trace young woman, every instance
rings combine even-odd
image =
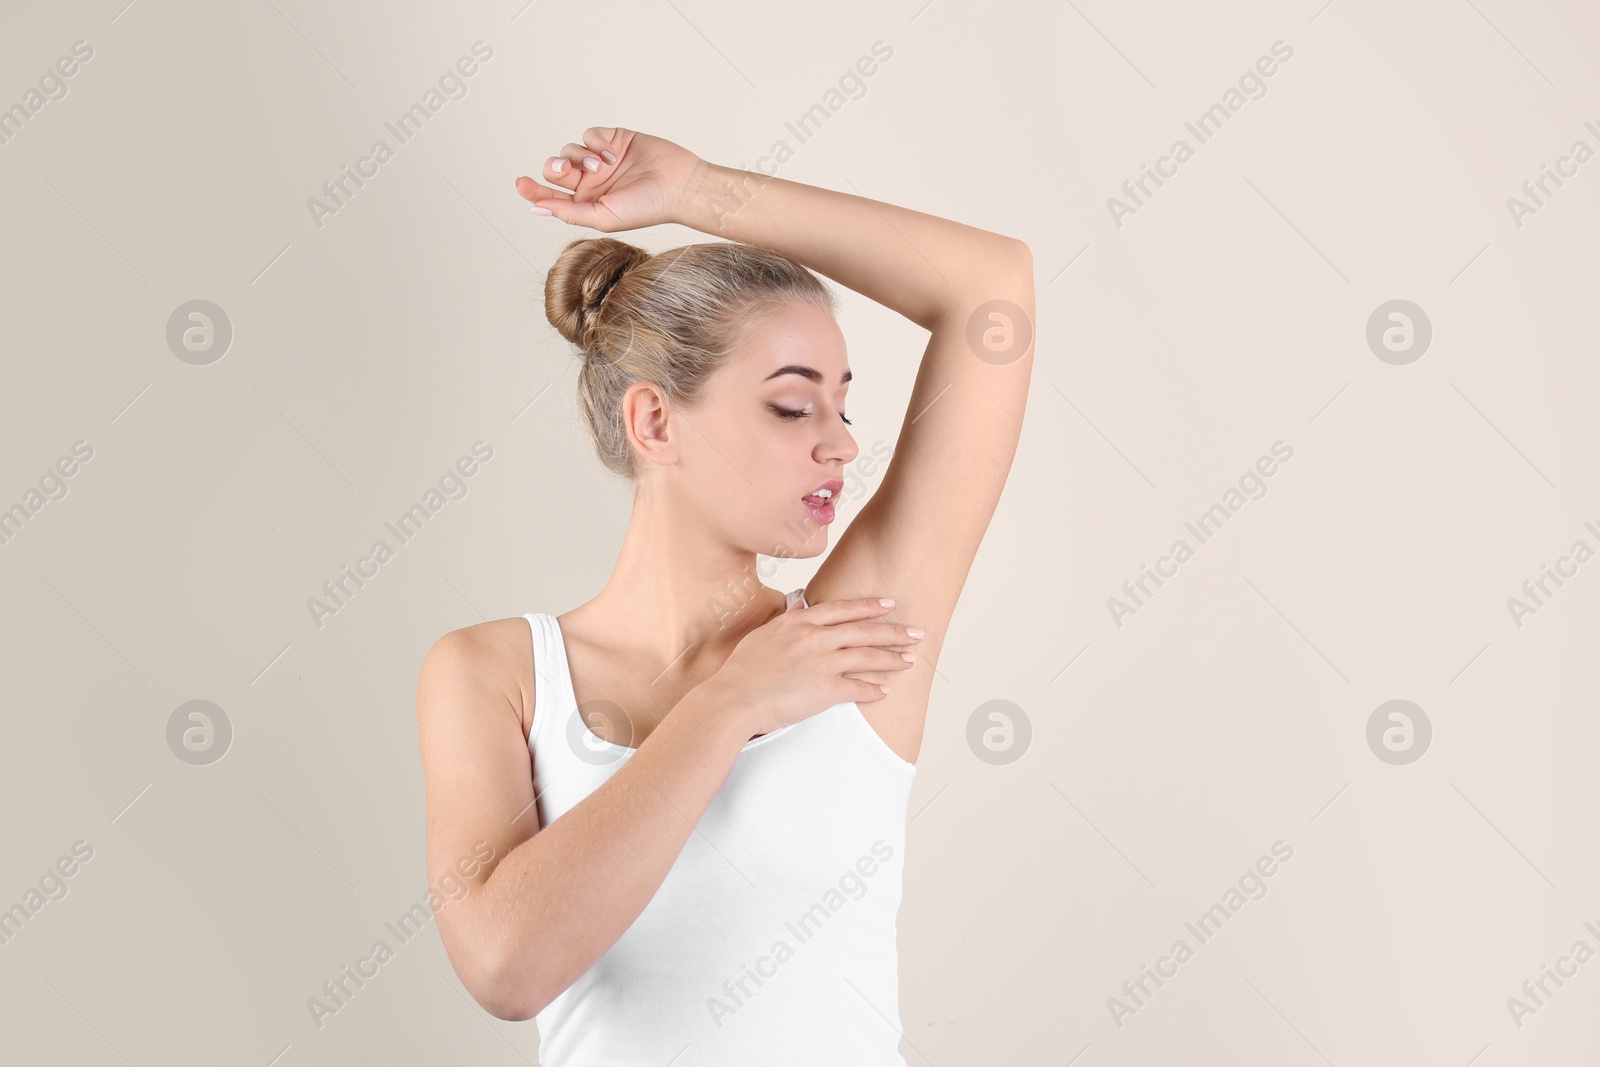
[[[546,315],[582,356],[578,387],[587,430],[605,467],[634,483],[634,510],[611,578],[592,600],[558,617],[540,613],[468,626],[439,638],[421,666],[417,713],[426,785],[428,878],[468,887],[436,917],[450,960],[469,993],[499,1019],[537,1019],[543,1064],[902,1064],[895,936],[909,794],[940,646],[1016,451],[1031,373],[1034,305],[1031,252],[1022,241],[889,204],[708,163],[672,142],[628,129],[593,127],[516,187],[539,213],[605,234],[674,222],[726,239],[651,254],[611,237],[576,240],[565,247],[546,278]],[[812,270],[895,310],[931,333],[888,468],[859,457],[845,412],[852,370],[829,292]],[[756,579],[757,556],[822,557],[842,489],[871,483],[880,481],[806,587],[783,594]]]

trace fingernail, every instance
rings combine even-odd
[[[531,206],[532,213],[548,216],[554,214],[551,210],[535,205]]]
[[[924,636],[924,632],[922,630],[914,628],[907,628],[906,632],[909,637],[913,639],[920,639]]]
[[[556,159],[551,166],[551,170],[556,173],[561,173],[565,170],[567,162],[565,159]]]
[[[601,153],[602,156],[608,164],[615,164],[617,161],[615,155],[608,150],[602,150]]]
[[[909,662],[915,662],[916,658],[911,652],[902,652],[903,659]]]
[[[600,162],[594,157],[590,156],[584,158],[582,165],[588,171],[592,173],[597,172],[600,166]]]
[[[891,598],[880,598],[879,602],[881,606],[888,607],[893,606],[896,602]]]

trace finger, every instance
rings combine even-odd
[[[810,618],[822,625],[831,625],[886,614],[894,608],[892,600],[887,604],[881,603],[888,598],[865,597],[825,601],[813,604],[807,610]]]
[[[920,637],[912,635],[923,632],[913,627],[902,624],[863,619],[842,621],[828,626],[829,643],[837,648],[861,646],[892,646],[915,647],[920,643]]]
[[[603,211],[595,202],[576,201],[571,194],[560,191],[552,191],[549,196],[532,196],[534,212],[541,211],[571,225],[587,227],[606,233],[614,232],[615,216]]]
[[[517,177],[515,185],[519,195],[530,202],[570,195],[555,187],[541,184],[531,177],[525,175]]]
[[[841,676],[867,682],[876,686],[884,686],[892,690],[896,687],[895,675],[885,672],[854,672]]]
[[[561,149],[561,156],[570,163],[568,169],[581,177],[582,173],[598,174],[610,167],[598,154],[582,144],[569,143]]]
[[[576,190],[579,182],[588,174],[563,154],[547,158],[542,171],[543,179],[552,185],[570,191]]]
[[[584,131],[582,138],[585,145],[592,151],[601,156],[606,164],[617,164],[625,152],[627,141],[631,139],[631,132],[624,129],[613,127],[590,127]]]
[[[846,677],[842,679],[845,683],[846,692],[842,702],[862,703],[882,700],[887,696],[891,686],[868,682],[853,678]]]
[[[913,653],[896,651],[873,647],[842,650],[834,654],[837,658],[830,661],[841,673],[867,673],[896,674],[916,667],[921,660]]]

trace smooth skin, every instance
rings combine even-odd
[[[1034,352],[979,355],[968,338],[971,326],[993,327],[992,306],[1015,307],[1031,339],[1035,310],[1032,253],[1016,239],[874,200],[708,163],[671,141],[623,128],[594,127],[545,162],[539,179],[518,177],[516,191],[551,221],[611,233],[674,222],[720,238],[770,248],[900,313],[930,332],[896,447],[879,483],[805,589],[808,607],[784,611],[783,594],[756,579],[756,555],[814,557],[826,552],[828,528],[813,521],[798,499],[829,478],[843,479],[859,452],[845,418],[850,363],[835,319],[809,308],[784,309],[764,319],[692,408],[674,405],[651,383],[635,383],[624,396],[624,423],[643,468],[627,533],[610,581],[594,599],[560,618],[580,709],[601,698],[628,710],[625,723],[589,722],[593,733],[637,749],[604,784],[548,827],[538,827],[528,738],[535,709],[530,627],[520,616],[464,627],[442,636],[425,656],[418,683],[418,725],[426,788],[428,878],[462,878],[469,890],[436,913],[442,940],[467,991],[499,1019],[529,1020],[595,963],[652,900],[748,739],[852,700],[895,758],[914,764],[920,751],[934,667],[963,585],[1013,463],[1028,391]],[[816,373],[776,373],[793,365]]]

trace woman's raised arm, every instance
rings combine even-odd
[[[1019,240],[887,203],[702,162],[685,190],[679,221],[712,234],[773,249],[904,315],[930,332],[897,443],[879,488],[846,530],[812,583],[819,596],[841,596],[862,582],[891,591],[928,630],[927,654],[935,660],[968,572],[998,503],[1016,452],[1031,377],[1035,307],[1031,251]]]
[[[1033,365],[1035,302],[1031,251],[1021,240],[891,204],[709,163],[668,140],[621,128],[593,127],[544,163],[542,184],[519,178],[518,193],[564,222],[610,232],[671,222],[778,252],[904,315],[932,334],[921,360],[898,443],[878,490],[841,537],[810,586],[817,598],[859,595],[863,588],[887,589],[928,634],[924,647],[933,659],[1007,478],[1017,448]]]

